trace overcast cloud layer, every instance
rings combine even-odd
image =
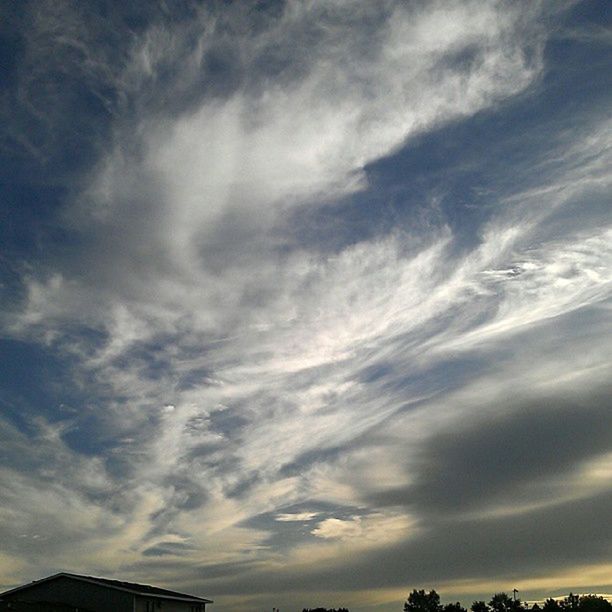
[[[213,598],[221,611],[346,605],[353,610],[398,610],[411,588],[436,588],[445,599],[470,600],[517,587],[524,599],[577,591],[612,592],[612,437],[610,308],[612,253],[611,6],[604,2],[369,2],[287,2],[132,5],[41,1],[0,5],[3,81],[0,100],[1,211],[0,589],[62,570],[157,584]]]

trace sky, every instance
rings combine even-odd
[[[0,8],[0,590],[63,570],[153,584],[215,599],[213,609],[230,612],[343,605],[355,612],[397,612],[412,588],[436,588],[444,601],[470,601],[517,588],[523,600],[577,592],[612,593],[611,209],[612,175],[612,3],[605,1],[355,1],[351,0],[91,2],[3,0]]]

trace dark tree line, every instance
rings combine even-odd
[[[309,609],[311,608],[304,608],[302,612],[349,612],[348,609],[344,608],[333,609],[329,609],[318,607],[320,608]]]
[[[576,595],[571,593],[566,597],[560,600],[549,598],[541,606],[536,603],[530,606],[519,598],[512,597],[503,592],[494,594],[489,602],[481,601],[474,601],[470,607],[470,612],[612,612],[612,604],[602,597],[594,595]],[[434,590],[427,591],[414,589],[410,594],[404,604],[404,612],[469,612],[458,602],[453,602],[442,605],[438,593]],[[301,612],[349,612],[347,608],[330,609],[320,607],[316,608],[304,608]]]
[[[594,595],[575,595],[571,593],[562,600],[548,598],[541,607],[536,603],[529,607],[528,603],[523,603],[520,598],[514,598],[502,592],[494,595],[488,603],[481,601],[474,601],[470,607],[470,612],[605,612],[612,612],[612,604],[602,597]],[[404,604],[404,612],[469,612],[458,602],[441,605],[438,593],[434,590],[427,592],[423,590],[413,590]]]

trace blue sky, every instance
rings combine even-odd
[[[436,588],[444,599],[465,602],[516,587],[525,599],[577,591],[612,592],[612,407],[610,403],[611,154],[612,6],[607,2],[339,2],[189,3],[3,2],[0,9],[1,128],[0,319],[0,588],[63,570],[151,583],[212,597],[223,611],[346,605],[352,610],[397,610],[411,588]]]

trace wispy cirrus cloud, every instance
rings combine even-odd
[[[344,594],[367,583],[387,602],[409,581],[443,580],[452,585],[540,571],[543,575],[602,560],[594,533],[606,530],[599,520],[579,532],[584,541],[573,556],[553,563],[540,544],[529,559],[522,551],[545,521],[543,542],[553,545],[555,520],[580,526],[589,503],[608,508],[605,377],[611,358],[606,338],[611,256],[605,205],[610,185],[610,124],[584,104],[575,126],[561,115],[549,147],[534,146],[531,135],[497,129],[494,123],[518,113],[547,92],[551,58],[547,41],[573,5],[438,3],[423,5],[290,2],[251,10],[185,4],[171,16],[161,7],[137,16],[117,10],[91,17],[70,5],[36,5],[14,91],[45,126],[41,143],[15,120],[5,134],[9,142],[18,132],[34,157],[52,159],[56,147],[69,146],[71,103],[91,118],[94,106],[68,94],[82,87],[107,110],[86,142],[93,161],[81,164],[44,240],[44,256],[34,251],[18,266],[20,287],[2,320],[5,335],[55,354],[67,364],[79,403],[68,415],[30,405],[16,418],[3,419],[3,537],[21,575],[52,573],[38,553],[41,544],[68,568],[78,567],[224,595],[228,606],[252,608],[274,592],[291,606],[315,587]],[[461,124],[496,161],[477,153],[488,173],[483,187],[464,158],[439,145],[440,175],[471,181],[470,202],[456,200],[449,186],[406,163],[406,147],[426,151],[427,138],[443,137]],[[408,194],[413,186],[426,196],[374,210],[372,203],[395,187]],[[572,454],[555,455],[555,440],[577,434]],[[52,89],[54,69],[73,78],[65,92]],[[434,571],[451,550],[462,550],[462,562]],[[512,553],[494,570],[493,543]],[[31,93],[42,85],[52,104],[40,105]],[[565,550],[577,540],[567,534],[553,550]],[[346,231],[359,218],[370,232]],[[316,233],[322,223],[333,224],[324,241]],[[559,482],[574,482],[575,495],[562,492]],[[106,31],[124,33],[114,46]],[[90,551],[75,559],[73,544]],[[15,572],[1,575],[8,586]]]

